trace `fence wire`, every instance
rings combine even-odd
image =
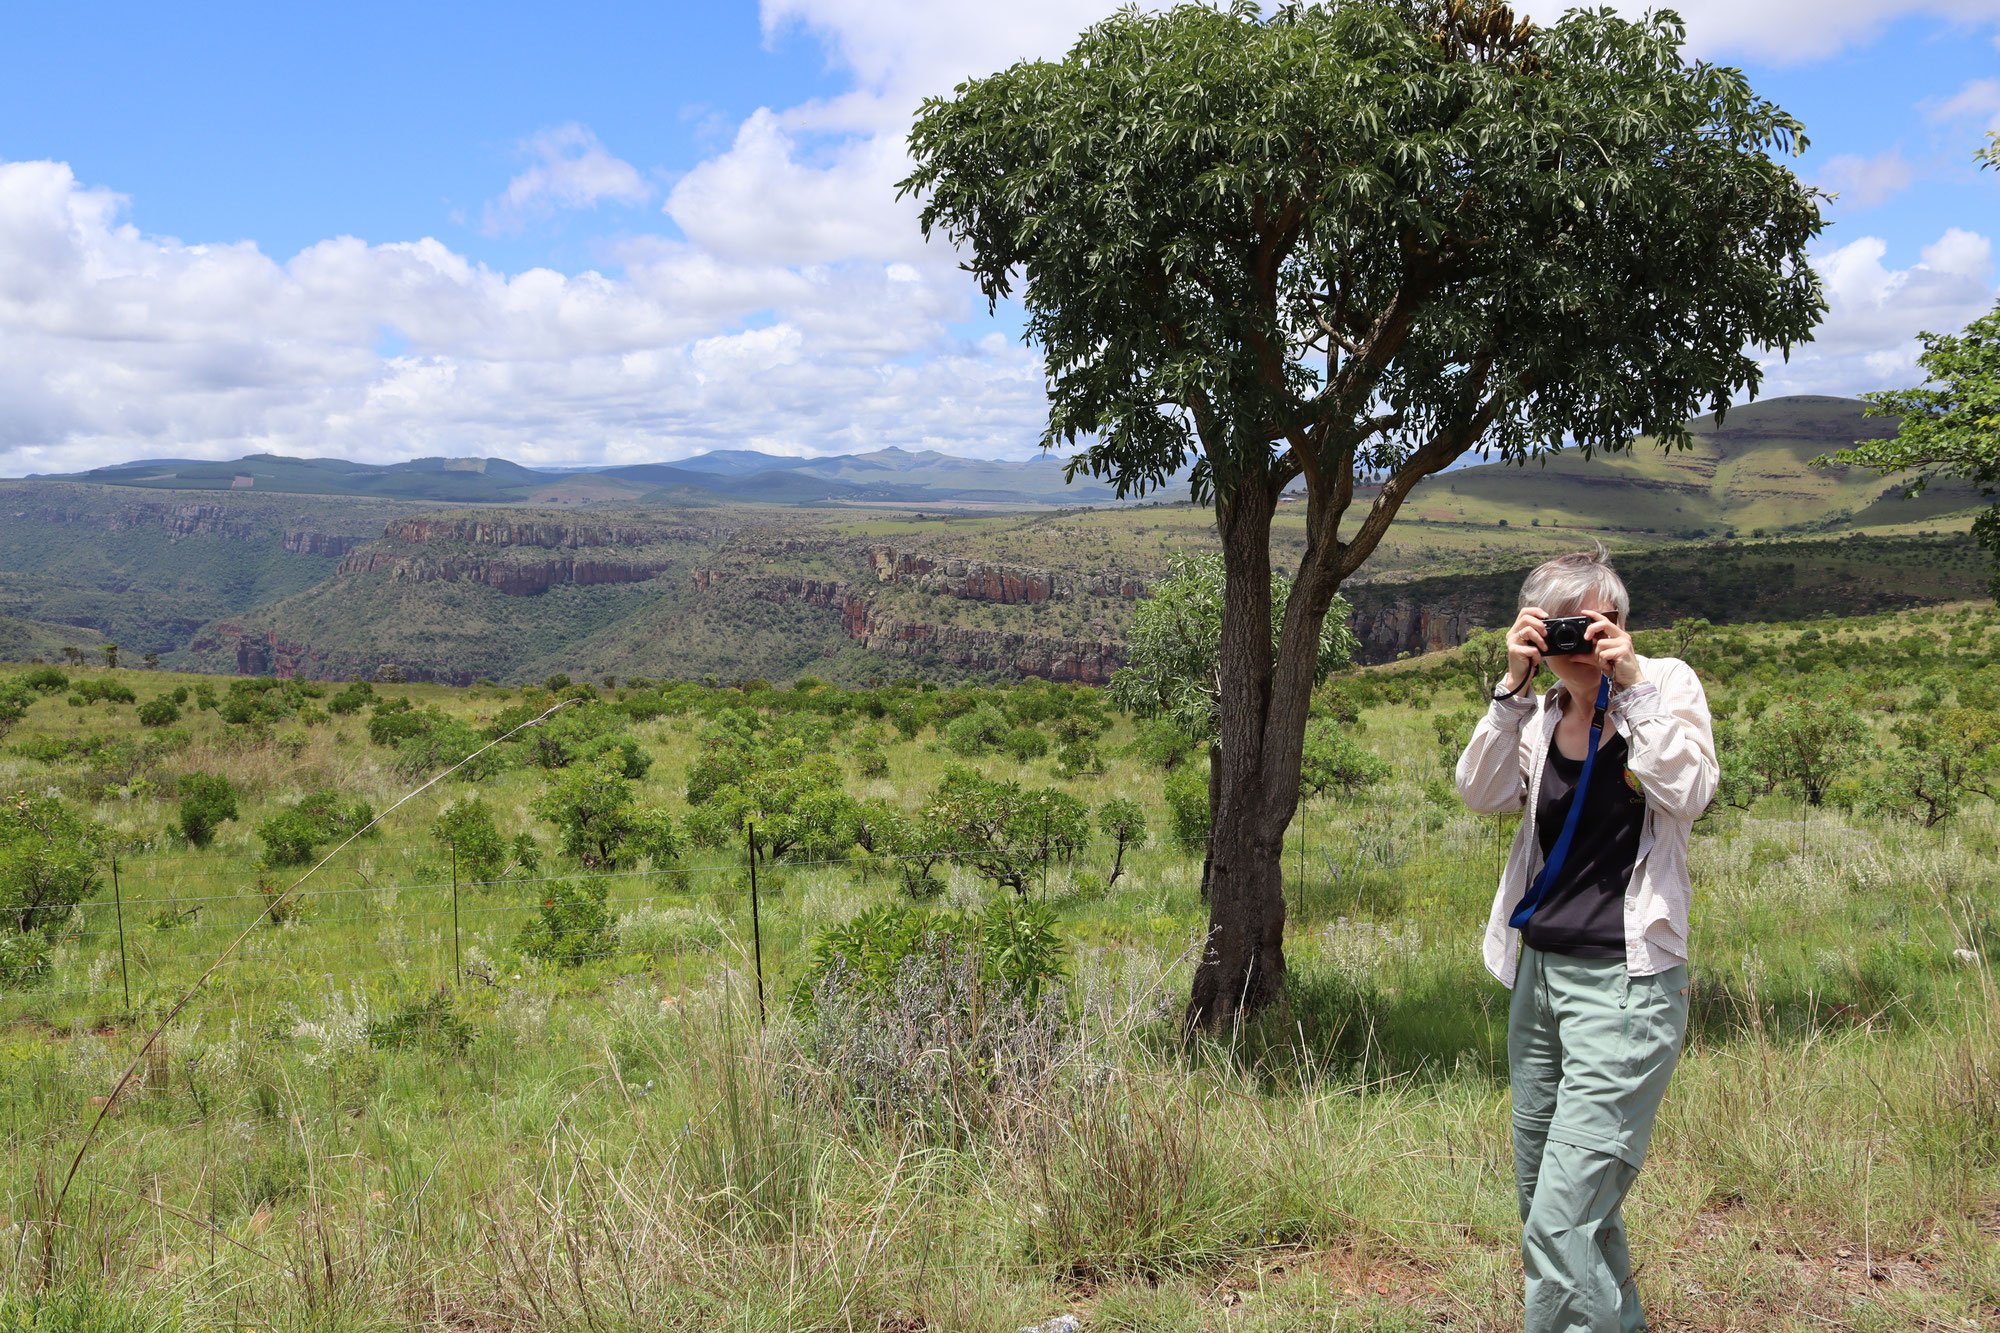
[[[432,878],[377,883],[359,866],[338,871],[362,881],[285,889],[249,885],[235,893],[180,893],[188,879],[252,881],[262,872],[190,867],[187,859],[119,861],[103,892],[80,908],[75,928],[61,934],[52,963],[42,976],[0,979],[0,1025],[55,1020],[65,1010],[118,1003],[128,1014],[146,1011],[199,975],[231,933],[262,917],[270,923],[208,987],[220,994],[262,990],[278,998],[308,979],[319,984],[382,977],[465,980],[467,948],[489,952],[515,946],[530,926],[544,950],[557,951],[573,937],[630,930],[632,915],[667,905],[701,912],[674,944],[620,945],[616,953],[686,956],[755,943],[762,978],[760,900],[792,897],[798,876],[858,871],[863,881],[956,868],[1000,884],[1011,876],[1023,897],[1047,896],[1048,878],[1088,861],[1128,857],[1145,844],[1106,838],[1068,844],[1051,838],[1024,843],[919,847],[915,850],[773,860],[759,838],[753,891],[751,854],[693,865],[506,875],[492,880]],[[1392,868],[1435,841],[1421,811],[1413,820],[1393,825],[1363,818],[1330,831],[1297,824],[1284,852],[1287,882],[1355,883],[1364,873]],[[1465,856],[1503,842],[1489,821],[1454,821],[1444,839]],[[602,891],[606,919],[571,923],[562,913],[575,905],[555,890],[578,887]],[[361,965],[371,952],[401,957],[391,965],[323,967],[330,954]],[[258,976],[231,975],[243,961],[264,965]],[[651,892],[615,896],[618,883],[642,885]],[[218,949],[188,947],[212,933]],[[176,953],[155,952],[171,939],[183,942]],[[1160,836],[1152,844],[1185,847],[1183,840]],[[1011,875],[995,875],[996,863],[1012,860]]]

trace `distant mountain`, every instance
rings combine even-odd
[[[499,458],[428,458],[387,465],[257,454],[233,461],[144,460],[73,474],[28,478],[172,491],[224,491],[406,499],[448,504],[605,504],[676,507],[756,503],[789,505],[950,504],[1031,506],[1101,502],[1112,498],[1111,488],[1094,482],[1065,485],[1060,460],[1044,458],[1026,462],[961,458],[935,451],[913,452],[891,447],[867,453],[816,458],[794,458],[748,450],[721,450],[677,461],[588,468],[534,469]]]

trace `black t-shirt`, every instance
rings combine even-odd
[[[1523,929],[1524,943],[1540,951],[1589,958],[1624,958],[1627,952],[1624,925],[1624,898],[1635,863],[1645,814],[1644,797],[1625,776],[1629,749],[1623,736],[1612,735],[1598,752],[1581,817],[1563,866]],[[1563,757],[1551,738],[1536,811],[1538,841],[1545,859],[1552,850],[1567,818],[1585,761]]]

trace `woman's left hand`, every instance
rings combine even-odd
[[[1595,660],[1600,670],[1620,690],[1641,683],[1643,679],[1631,637],[1620,625],[1599,612],[1586,610],[1582,613],[1591,616],[1595,622],[1586,633],[1595,648]]]

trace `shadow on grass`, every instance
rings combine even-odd
[[[1461,959],[1425,954],[1365,970],[1313,958],[1292,966],[1282,1003],[1227,1036],[1201,1039],[1194,1051],[1198,1059],[1225,1061],[1274,1090],[1326,1083],[1362,1084],[1383,1079],[1505,1081],[1509,994],[1469,952]],[[1906,1030],[1944,1021],[1952,960],[1884,941],[1841,966],[1817,966],[1805,959],[1759,972],[1694,968],[1688,1040],[1704,1046],[1754,1041],[1787,1046],[1853,1029]]]

